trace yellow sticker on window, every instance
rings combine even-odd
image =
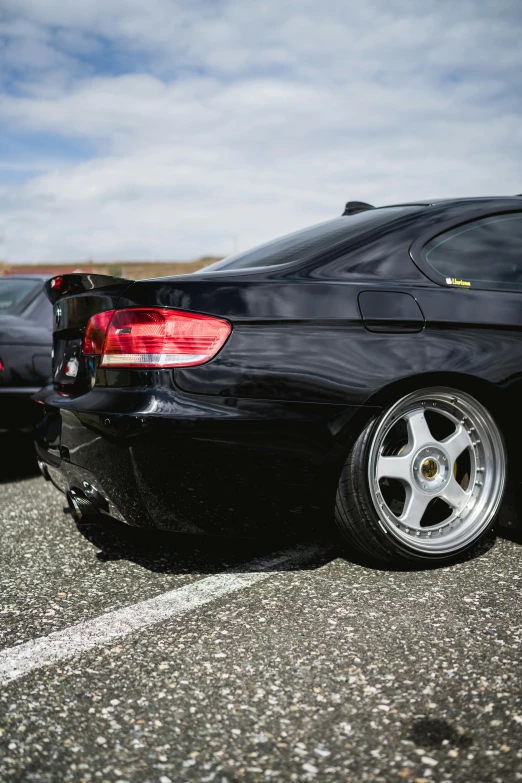
[[[470,281],[465,281],[460,279],[452,278],[446,278],[446,283],[449,285],[455,285],[459,286],[470,287],[471,285]]]

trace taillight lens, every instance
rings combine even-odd
[[[114,314],[115,310],[110,310],[98,313],[89,320],[84,337],[83,344],[83,353],[89,355],[98,355],[102,353],[107,330],[110,322]]]
[[[89,322],[84,339],[84,354],[102,354],[101,367],[133,367],[152,368],[193,366],[207,362],[222,348],[231,332],[231,326],[227,321],[209,316],[161,308],[133,308],[96,314]]]
[[[52,278],[50,282],[51,288],[55,289],[59,291],[60,291],[63,285],[63,276],[59,275],[53,278]]]

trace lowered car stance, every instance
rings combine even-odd
[[[93,275],[66,275],[45,284],[54,308],[54,385],[39,395],[46,414],[38,433],[37,450],[43,472],[65,494],[77,520],[92,513],[111,516],[132,525],[199,534],[257,536],[334,522],[347,544],[377,562],[421,564],[447,562],[473,549],[494,525],[508,479],[508,454],[518,466],[522,365],[522,197],[494,197],[414,203],[376,208],[362,202],[349,202],[343,216],[297,232],[185,276],[136,281]]]
[[[41,407],[32,400],[32,396],[44,385],[51,381],[52,328],[52,309],[43,288],[45,277],[37,275],[5,275],[0,278],[0,433],[31,433],[41,414]]]

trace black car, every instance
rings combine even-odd
[[[53,315],[52,309],[44,290],[44,282],[47,278],[40,275],[6,275],[0,277],[0,432],[31,432],[41,413],[40,407],[31,398],[44,384],[51,382],[51,366]]]
[[[513,457],[511,479],[517,478],[522,380],[522,201],[521,197],[446,200],[375,208],[360,203],[340,217],[295,233],[186,276],[139,281],[75,274],[48,282],[47,291],[55,305],[54,388],[41,396],[47,414],[36,445],[43,469],[67,496],[77,518],[96,511],[135,525],[196,533],[254,535],[297,528],[310,520],[326,526],[334,519],[347,543],[378,561],[448,561],[473,547],[492,528],[508,480],[508,454]]]

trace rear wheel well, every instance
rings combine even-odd
[[[450,373],[428,373],[399,380],[383,388],[366,401],[366,405],[385,408],[412,392],[431,387],[442,386],[465,392],[479,401],[488,409],[500,428],[504,437],[508,437],[506,404],[504,393],[491,383],[475,376],[452,372]]]

